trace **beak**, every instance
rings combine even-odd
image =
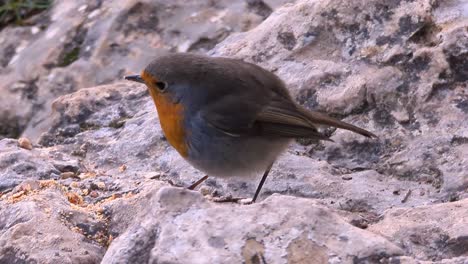
[[[143,79],[142,79],[140,75],[128,75],[130,76],[125,76],[124,79],[126,80],[142,83],[144,84],[145,83]]]

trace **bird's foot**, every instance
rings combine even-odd
[[[187,189],[192,190],[193,190],[199,185],[205,181],[208,177],[208,175],[206,175],[200,179],[188,187]]]

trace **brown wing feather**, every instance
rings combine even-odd
[[[298,111],[296,105],[284,100],[282,101],[273,101],[268,105],[262,109],[256,117],[255,124],[254,124],[257,129],[262,135],[277,136],[295,138],[301,137],[308,138],[313,138],[325,140],[329,138],[328,137],[318,132],[316,128],[308,119],[305,115]]]
[[[313,111],[310,111],[301,106],[297,106],[297,108],[303,115],[307,116],[308,120],[313,123],[319,125],[325,125],[329,126],[343,129],[351,131],[362,135],[366,137],[372,138],[376,138],[378,137],[374,134],[366,130],[350,124],[333,118],[321,113]]]
[[[302,107],[292,102],[288,102],[284,100],[280,101],[273,101],[265,107],[262,110],[256,117],[256,121],[263,130],[263,132],[269,135],[274,135],[288,137],[306,137],[311,138],[328,139],[325,135],[320,134],[317,130],[317,126],[323,125],[335,127],[349,130],[367,137],[378,137],[369,131],[368,131],[317,112],[309,111]]]
[[[377,137],[373,134],[365,130],[319,113],[309,111],[294,102],[284,84],[276,75],[256,65],[236,60],[225,58],[213,58],[203,66],[215,74],[211,74],[209,85],[204,85],[204,89],[212,90],[216,97],[210,97],[199,111],[199,115],[212,126],[231,136],[239,136],[247,134],[287,137],[300,137],[328,139],[317,131],[317,126],[324,125],[346,129],[368,137]],[[199,58],[199,63],[205,63],[203,59]]]

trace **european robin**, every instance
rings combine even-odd
[[[349,130],[367,137],[376,137],[373,133],[350,124],[338,120],[321,113],[310,111],[294,102],[283,81],[274,74],[254,64],[235,59],[219,57],[210,57],[186,53],[167,55],[157,58],[146,67],[140,75],[125,76],[125,79],[146,84],[157,109],[162,129],[169,143],[194,167],[210,175],[220,177],[252,177],[256,172],[265,171],[251,202],[255,202],[273,164],[278,155],[283,151],[294,138],[309,138],[319,140],[329,140],[327,136],[317,130],[317,126],[334,127]],[[204,176],[196,185],[208,177]]]

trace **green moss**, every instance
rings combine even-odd
[[[96,130],[101,128],[101,126],[92,122],[83,122],[85,123],[80,123],[80,131],[83,132],[91,130]]]
[[[69,65],[75,61],[79,58],[80,51],[80,47],[76,47],[71,50],[63,55],[63,57],[59,63],[58,67],[65,67]]]
[[[123,118],[125,117],[117,119],[111,121],[109,125],[109,127],[115,128],[116,129],[120,128],[124,126],[127,118]]]
[[[18,25],[23,25],[25,19],[42,11],[45,10],[51,6],[53,1],[51,0],[2,0],[0,3],[0,28],[1,28],[11,23],[14,23]]]

